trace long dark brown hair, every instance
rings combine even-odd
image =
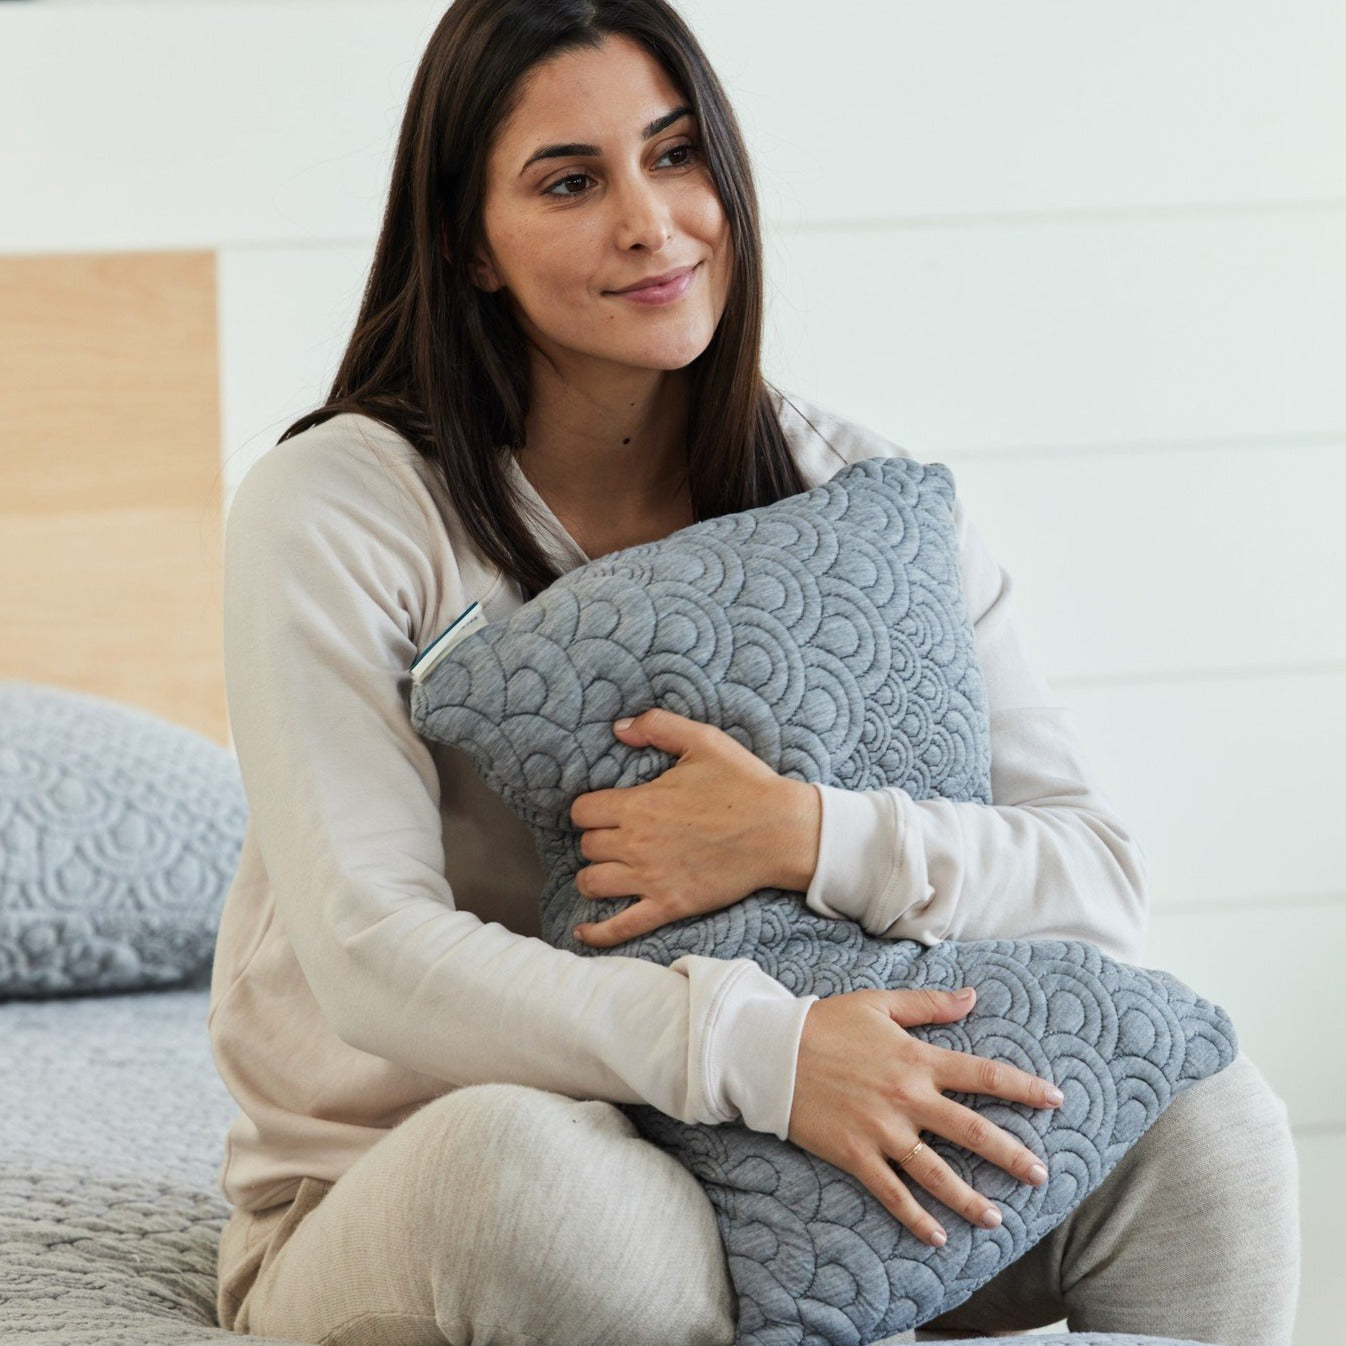
[[[688,479],[697,520],[767,504],[806,489],[782,433],[760,366],[764,267],[756,195],[746,146],[723,88],[686,24],[664,0],[456,0],[437,25],[416,73],[402,122],[383,221],[356,324],[324,406],[292,423],[278,443],[342,412],[359,412],[389,425],[409,441],[441,477],[470,537],[530,597],[559,575],[525,527],[506,472],[505,453],[523,445],[529,400],[527,352],[503,291],[488,293],[474,284],[468,266],[481,247],[487,155],[493,139],[515,104],[523,76],[539,62],[565,50],[598,46],[610,34],[640,42],[662,66],[698,119],[704,155],[729,226],[734,258],[726,308],[708,347],[689,367]]]

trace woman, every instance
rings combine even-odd
[[[232,1330],[317,1342],[731,1342],[734,1300],[708,1199],[683,1167],[642,1140],[614,1103],[647,1102],[685,1120],[771,1130],[849,1170],[933,1247],[946,1235],[909,1192],[917,1183],[962,1217],[995,1227],[1000,1213],[918,1141],[924,1131],[964,1144],[1027,1183],[1043,1181],[1030,1150],[945,1096],[956,1089],[1052,1107],[1052,1085],[1006,1065],[924,1046],[903,1029],[965,1015],[974,996],[869,991],[801,1002],[754,966],[689,956],[668,969],[630,958],[579,959],[536,938],[540,871],[526,831],[453,750],[429,747],[410,729],[406,672],[414,656],[473,598],[498,618],[583,560],[806,489],[853,460],[902,450],[768,390],[758,372],[763,278],[752,178],[731,109],[694,40],[662,0],[457,0],[432,36],[409,97],[381,236],[358,325],[326,407],[300,420],[239,486],[226,541],[225,649],[230,715],[251,811],[248,836],[220,930],[210,1018],[217,1063],[242,1110],[231,1129],[220,1182],[235,1209],[221,1239],[219,1317]],[[831,790],[782,779],[719,731],[656,709],[613,732],[679,759],[651,785],[580,797],[585,896],[639,899],[582,936],[609,947],[675,917],[725,906],[766,885],[797,889],[813,909],[896,939],[1070,934],[1134,960],[1142,947],[1144,861],[1108,806],[1016,632],[1009,584],[959,510],[962,569],[992,710],[993,806]],[[1297,1260],[1292,1157],[1283,1107],[1245,1058],[1180,1097],[1072,1218],[942,1323],[986,1329],[1053,1322],[1249,1343],[1288,1342]]]

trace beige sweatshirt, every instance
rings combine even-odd
[[[387,1130],[448,1089],[486,1081],[521,1082],[579,1097],[648,1103],[684,1121],[735,1121],[786,1137],[801,1026],[814,996],[797,998],[749,961],[687,956],[667,967],[620,955],[584,957],[553,949],[537,937],[541,869],[528,831],[455,750],[421,740],[408,713],[411,660],[474,599],[494,621],[521,606],[521,592],[478,554],[439,484],[404,439],[368,417],[342,414],[275,447],[245,474],[226,523],[223,623],[227,702],[250,814],[238,869],[225,903],[213,971],[209,1025],[217,1068],[241,1109],[229,1131],[219,1184],[230,1202],[254,1211],[292,1198],[303,1175],[334,1180]],[[1027,652],[1014,618],[1010,582],[968,520],[956,503],[962,576],[990,705],[993,804],[912,799],[898,788],[856,793],[823,787],[820,863],[803,902],[826,916],[857,920],[873,935],[924,941],[1039,935],[1084,938],[1128,962],[1140,959],[1145,921],[1145,860],[1101,792],[1070,721]],[[868,430],[789,398],[781,403],[782,426],[809,487],[863,457],[911,455]],[[587,560],[511,459],[511,473],[547,549],[567,571]]]

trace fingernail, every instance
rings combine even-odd
[[[1060,1089],[1051,1086],[1045,1091],[1045,1095],[1049,1103],[1056,1105],[1062,1104],[1064,1096]]]
[[[1001,1225],[1003,1218],[999,1209],[993,1206],[986,1211],[982,1217],[982,1225],[987,1228],[995,1228]]]
[[[633,718],[622,718],[615,721],[614,728],[619,731],[624,731],[630,727],[633,722]]]
[[[972,999],[974,992],[973,988],[968,987],[958,991],[954,996],[955,1001],[960,1002],[966,1002]]]
[[[1034,1164],[1029,1171],[1029,1177],[1031,1182],[1035,1185],[1040,1185],[1046,1181],[1048,1176],[1046,1168],[1040,1164]]]
[[[573,937],[580,942],[585,942],[585,936],[581,927],[576,927],[572,932]]]
[[[943,1228],[937,1226],[931,1233],[929,1237],[930,1243],[934,1246],[944,1246],[947,1241],[947,1235]]]

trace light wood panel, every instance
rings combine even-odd
[[[225,711],[220,623],[221,547],[220,454],[214,257],[208,253],[150,253],[0,258],[0,406],[0,677],[63,685],[135,704],[225,742]]]

